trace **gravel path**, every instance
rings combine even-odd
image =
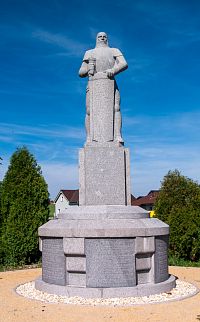
[[[130,305],[130,303],[121,305],[113,303],[108,305],[102,304],[95,305],[87,304],[81,305],[77,304],[75,305],[62,303],[56,304],[28,298],[23,296],[19,296],[15,291],[17,286],[29,283],[37,278],[41,275],[41,269],[29,269],[25,270],[5,272],[0,273],[0,322],[196,322],[200,321],[200,293],[182,300],[175,301],[170,298],[170,294],[167,293],[168,301],[162,302],[155,304],[149,303],[148,305],[144,304]],[[186,284],[183,283],[182,286],[187,285],[189,290],[192,286],[188,285],[188,283],[195,285],[200,289],[200,268],[170,267],[170,273],[178,277],[180,281],[186,282]]]

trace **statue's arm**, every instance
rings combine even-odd
[[[116,56],[116,61],[114,66],[113,69],[114,75],[116,75],[121,72],[127,69],[128,67],[128,65],[124,57],[122,55],[117,57]]]
[[[79,70],[79,75],[80,77],[84,77],[88,76],[88,64],[84,61],[83,61],[81,66]]]
[[[112,77],[127,69],[128,67],[128,65],[123,55],[120,50],[119,50],[115,48],[112,49],[113,55],[114,59],[115,57],[115,62],[114,66],[106,71],[108,77]]]

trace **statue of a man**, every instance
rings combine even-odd
[[[108,38],[106,32],[98,32],[96,39],[96,48],[86,51],[83,60],[82,64],[79,71],[79,77],[93,77],[97,73],[105,73],[109,79],[114,79],[115,75],[123,71],[128,67],[127,63],[120,50],[116,48],[110,48],[108,45]],[[121,123],[120,100],[120,96],[116,81],[114,81],[114,128],[114,141],[121,143],[124,143],[121,135]],[[85,122],[87,137],[87,142],[90,142],[90,110],[91,112],[90,103],[90,88],[91,87],[87,86],[86,95],[86,117]]]

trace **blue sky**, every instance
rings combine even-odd
[[[4,159],[0,171],[0,181],[4,176],[11,156],[17,147],[26,145],[40,164],[52,198],[63,188],[68,189],[78,188],[78,149],[83,146],[85,139],[84,121],[85,113],[85,91],[87,80],[78,77],[78,72],[84,52],[94,47],[96,33],[103,30],[108,33],[110,46],[119,48],[124,54],[129,66],[128,70],[116,77],[121,94],[121,108],[123,120],[123,136],[126,147],[130,147],[131,157],[132,193],[137,196],[146,194],[150,189],[159,189],[162,178],[168,171],[177,168],[185,175],[200,182],[200,91],[199,87],[200,63],[200,4],[198,0],[185,1],[169,0],[157,1],[149,0],[81,1],[51,0],[47,1],[27,0],[9,1],[1,2],[0,21],[0,108],[0,156]]]

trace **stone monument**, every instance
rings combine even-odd
[[[131,205],[130,170],[129,150],[125,148],[121,133],[120,95],[114,76],[127,68],[127,64],[122,54],[118,49],[109,47],[106,33],[100,31],[97,35],[95,48],[86,52],[79,73],[80,77],[89,77],[86,93],[86,131],[87,137],[85,145],[79,152],[79,206],[69,206],[65,213],[58,214],[58,218],[51,220],[39,228],[40,249],[42,253],[42,277],[36,280],[36,288],[40,290],[61,295],[97,298],[139,296],[153,294],[170,291],[175,285],[175,277],[168,274],[168,267],[167,254],[168,248],[169,226],[155,218],[150,218],[148,212],[139,207]]]

